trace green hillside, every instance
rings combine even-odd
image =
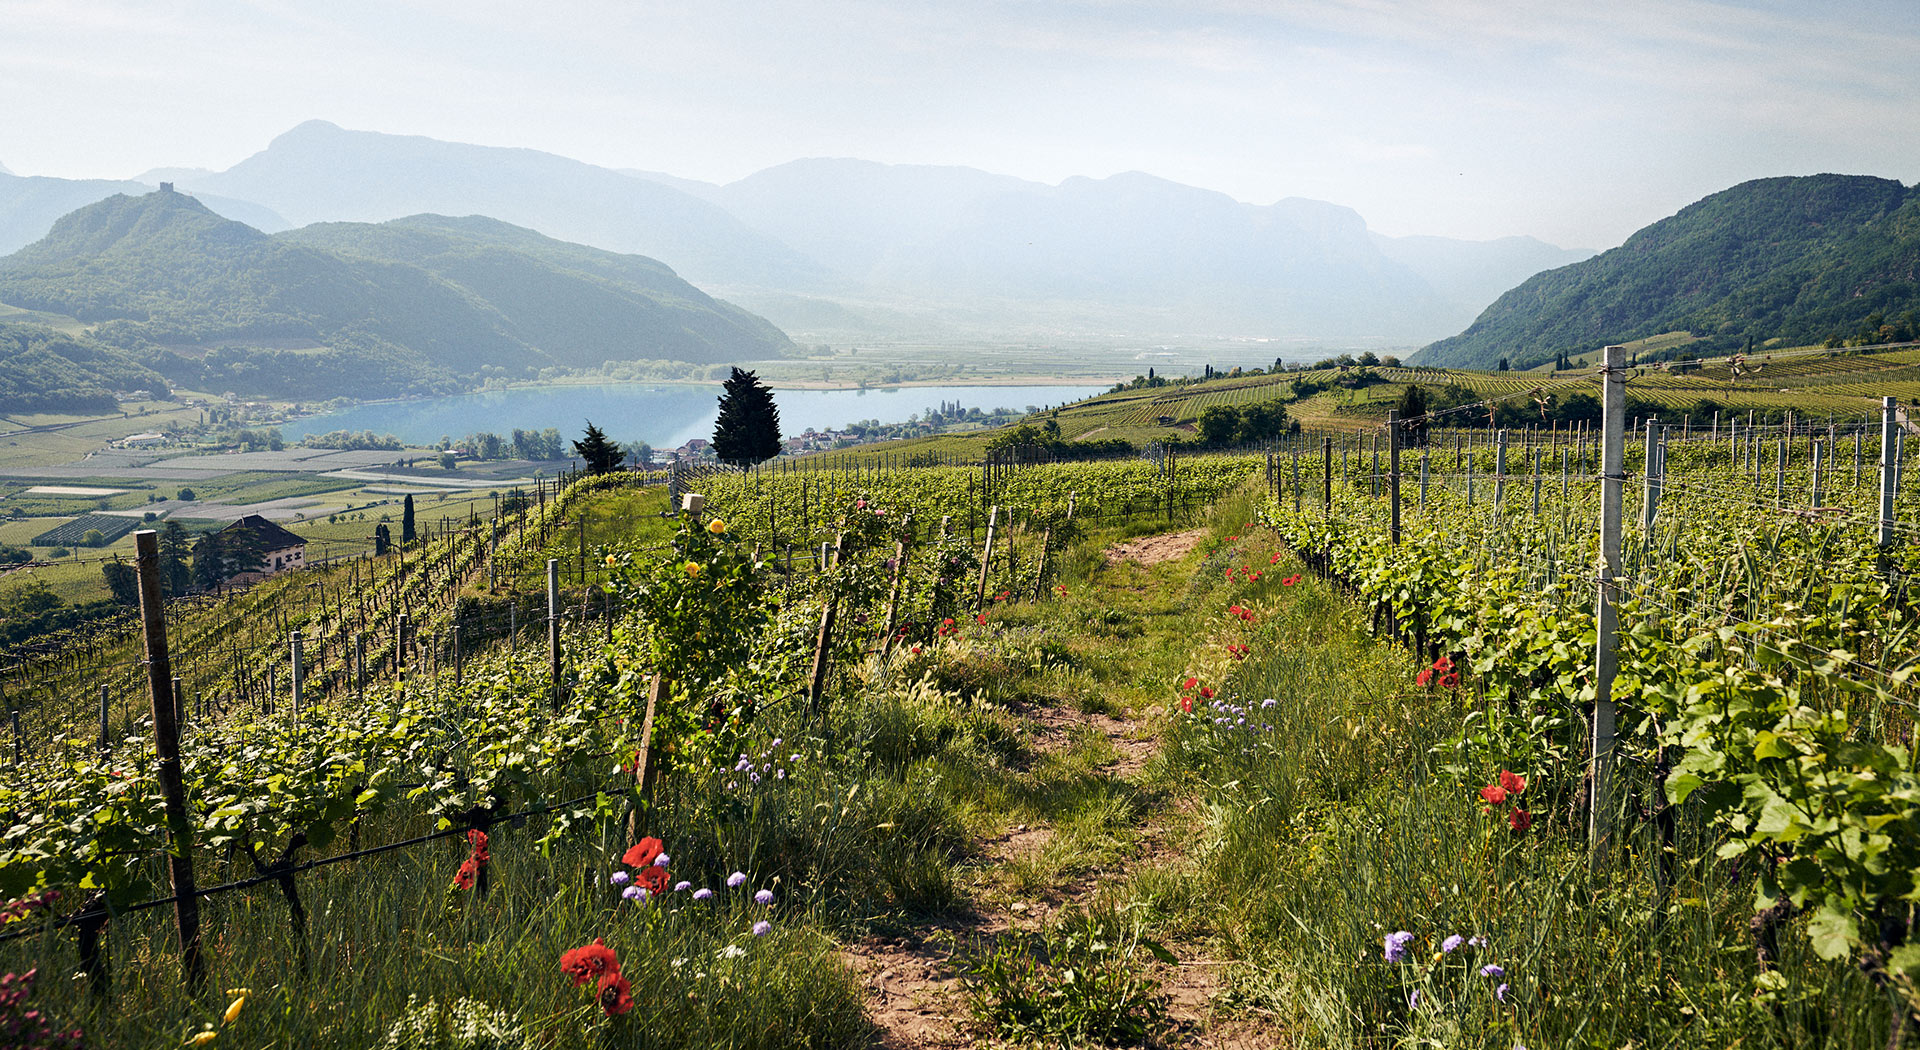
[[[167,390],[165,379],[124,352],[36,325],[0,322],[0,413],[104,413],[116,411],[115,393],[143,389],[156,392]]]
[[[1888,342],[1914,338],[1920,302],[1920,190],[1880,177],[1825,175],[1754,180],[1713,195],[1635,233],[1623,245],[1586,261],[1541,273],[1501,296],[1462,334],[1428,345],[1410,360],[1420,365],[1491,368],[1504,357],[1523,369],[1556,356],[1683,330],[1700,338],[1686,350],[1698,354],[1782,344]]]
[[[258,394],[315,397],[385,395],[453,390],[486,375],[522,376],[550,366],[596,366],[608,360],[665,359],[710,363],[778,355],[790,344],[772,325],[703,294],[652,260],[581,249],[487,220],[414,219],[386,226],[342,224],[275,237],[215,215],[192,197],[165,191],[139,197],[115,196],[67,215],[43,239],[0,262],[0,303],[91,322],[100,342],[129,350],[177,383]]]

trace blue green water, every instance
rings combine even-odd
[[[553,427],[572,437],[590,420],[619,442],[644,442],[660,449],[675,448],[695,437],[711,438],[720,389],[717,385],[612,383],[608,384],[527,387],[415,400],[368,403],[295,421],[280,428],[287,440],[338,430],[390,433],[409,443],[432,444],[444,436],[456,439],[484,430],[506,436],[515,428],[535,430]],[[943,386],[850,390],[774,390],[784,436],[795,436],[808,429],[839,429],[856,421],[903,422],[944,402],[957,401],[965,408],[993,409],[1056,405],[1105,391],[1105,386]]]

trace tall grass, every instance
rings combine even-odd
[[[1508,827],[1506,807],[1487,814],[1473,791],[1500,771],[1486,768],[1476,783],[1458,783],[1440,768],[1476,698],[1415,687],[1415,660],[1368,635],[1358,610],[1314,579],[1283,590],[1274,581],[1303,570],[1284,559],[1251,592],[1268,615],[1222,694],[1227,714],[1200,708],[1170,724],[1160,774],[1199,796],[1200,837],[1190,871],[1143,880],[1134,891],[1189,935],[1211,937],[1223,953],[1245,963],[1231,971],[1227,1002],[1272,1017],[1302,1046],[1613,1047],[1632,1046],[1857,1047],[1885,1045],[1889,1036],[1889,1002],[1854,967],[1815,959],[1802,936],[1786,936],[1777,969],[1761,972],[1746,927],[1753,901],[1752,875],[1716,861],[1704,827],[1682,828],[1693,840],[1668,895],[1657,894],[1647,836],[1632,835],[1623,856],[1598,876],[1589,871],[1582,834],[1565,809],[1540,812],[1524,834]],[[1388,961],[1384,938],[1402,930],[1412,935],[1403,961]]]

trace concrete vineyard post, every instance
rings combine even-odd
[[[1296,447],[1291,453],[1292,463],[1292,481],[1296,515],[1301,512],[1301,492],[1299,468],[1299,451]]]
[[[1494,507],[1496,518],[1504,512],[1504,491],[1507,473],[1506,466],[1506,455],[1508,440],[1508,431],[1503,428],[1496,433],[1495,468],[1496,473],[1495,484]]]
[[[109,687],[103,683],[99,688],[99,750],[104,753],[110,750],[109,726]]]
[[[366,635],[363,631],[356,635],[355,654],[355,685],[357,702],[364,703],[365,698],[366,672]]]
[[[1615,744],[1615,706],[1611,694],[1618,667],[1615,579],[1620,567],[1622,490],[1624,479],[1625,403],[1625,350],[1617,345],[1605,348],[1601,469],[1600,545],[1596,603],[1595,703],[1592,717],[1589,814],[1589,863],[1595,870],[1604,866],[1609,846],[1611,818],[1610,793]]]
[[[1778,445],[1776,459],[1776,473],[1775,500],[1776,506],[1783,505],[1784,497],[1784,483],[1791,441],[1790,436],[1781,438]]]
[[[1322,442],[1323,464],[1323,516],[1330,516],[1331,508],[1332,484],[1332,437],[1323,437]]]
[[[550,695],[552,705],[557,711],[561,701],[560,605],[558,575],[558,559],[549,558],[546,564],[546,575],[548,606],[547,618],[549,651]]]
[[[1398,410],[1389,410],[1387,423],[1389,453],[1388,480],[1390,511],[1390,543],[1398,546],[1401,536],[1400,475],[1399,463],[1400,457],[1400,423]]]
[[[808,694],[809,708],[817,714],[823,709],[826,685],[831,667],[830,653],[837,609],[837,593],[829,589],[822,613],[809,680]],[[834,552],[837,561],[845,538],[844,531],[835,539]]]
[[[1430,450],[1424,446],[1421,451],[1420,464],[1419,499],[1419,506],[1423,512],[1427,505],[1430,470]]]
[[[158,765],[157,774],[171,840],[167,857],[184,979],[196,991],[204,980],[197,892],[192,862],[192,838],[184,794],[170,660],[161,592],[157,531],[141,530],[135,533],[137,578]]]
[[[1896,398],[1889,396],[1882,399],[1879,509],[1877,544],[1884,551],[1893,545],[1894,504],[1896,491],[1897,454],[1895,440],[1895,414]]]
[[[1823,442],[1815,441],[1812,446],[1811,463],[1810,506],[1818,508],[1821,504],[1821,472],[1823,464]]]
[[[302,634],[297,631],[291,633],[290,643],[292,718],[297,723],[300,719],[303,708],[305,671]]]

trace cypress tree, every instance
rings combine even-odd
[[[404,546],[412,545],[416,539],[415,510],[413,496],[409,494],[405,496],[403,507],[401,544]]]
[[[617,468],[623,452],[619,444],[609,441],[603,431],[587,420],[584,438],[572,443],[573,450],[585,463],[589,472],[593,474],[604,474]]]
[[[755,374],[735,367],[724,384],[712,443],[716,457],[726,463],[747,466],[773,458],[781,450],[779,416],[770,389],[760,382]]]
[[[1404,443],[1415,446],[1425,445],[1428,405],[1423,388],[1417,384],[1410,384],[1396,406]]]

